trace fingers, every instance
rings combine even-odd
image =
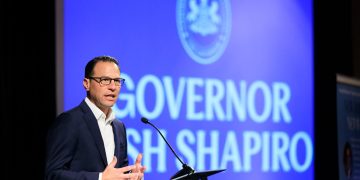
[[[122,173],[129,172],[127,171],[132,171],[137,168],[136,167],[135,165],[129,165],[131,166],[121,167],[123,168],[118,168],[118,170]]]
[[[114,168],[116,164],[117,160],[115,156],[113,160],[109,165],[113,168],[108,168],[112,170],[112,172],[116,174],[114,177],[117,176],[121,179],[124,178],[126,179],[137,180],[141,179],[144,175],[144,170],[145,172],[146,167],[141,165],[142,156],[141,152],[137,157],[135,161],[134,165],[130,165],[125,167],[119,168]],[[132,173],[127,173],[130,171]]]
[[[102,178],[105,179],[127,179],[136,180],[140,179],[143,175],[142,173],[134,172],[136,170],[136,166],[134,165],[132,165],[120,168],[116,168],[112,167],[115,165],[112,163],[116,163],[116,158],[113,159],[113,160],[105,170],[102,175]],[[130,171],[132,173],[127,173]]]
[[[135,161],[135,164],[136,168],[134,172],[137,172],[144,173],[144,172],[146,168],[147,167],[144,167],[141,165],[142,155],[143,154],[139,153]]]
[[[142,159],[142,155],[143,154],[139,153],[136,159],[135,164],[140,164]]]
[[[125,175],[127,175],[126,179],[127,178],[133,180],[137,180],[141,178],[142,177],[140,173],[130,173]]]
[[[138,172],[138,175],[137,180],[139,180],[143,179],[144,175],[144,170],[145,172],[146,167],[141,166],[141,167]]]
[[[142,166],[140,169],[140,172],[144,173],[146,169],[146,166]]]

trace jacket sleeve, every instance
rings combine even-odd
[[[55,121],[53,125],[49,128],[46,147],[46,156],[45,179],[48,180],[55,180],[59,179],[64,180],[98,180],[99,176],[99,172],[90,172],[82,171],[76,172],[69,169],[72,160],[74,156],[74,152],[77,145],[77,125],[73,119],[73,117],[68,114],[61,114]]]

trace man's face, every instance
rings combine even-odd
[[[110,84],[108,85],[102,85],[99,83],[100,79],[89,79],[85,78],[83,82],[83,84],[85,88],[89,93],[89,97],[88,98],[100,109],[106,114],[107,114],[109,109],[114,105],[118,97],[119,92],[121,87],[120,86],[116,86],[114,81],[112,80]],[[93,74],[92,77],[110,78],[112,79],[116,78],[120,78],[120,71],[117,65],[111,62],[103,62],[99,61],[95,66],[93,70]]]

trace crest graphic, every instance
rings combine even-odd
[[[231,12],[229,0],[178,0],[176,12],[177,24],[178,33],[182,44],[186,52],[192,59],[201,64],[211,64],[220,58],[224,51],[228,43],[231,29]]]

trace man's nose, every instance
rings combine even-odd
[[[117,88],[116,87],[115,82],[115,80],[111,80],[110,85],[109,83],[108,88],[113,89]]]

